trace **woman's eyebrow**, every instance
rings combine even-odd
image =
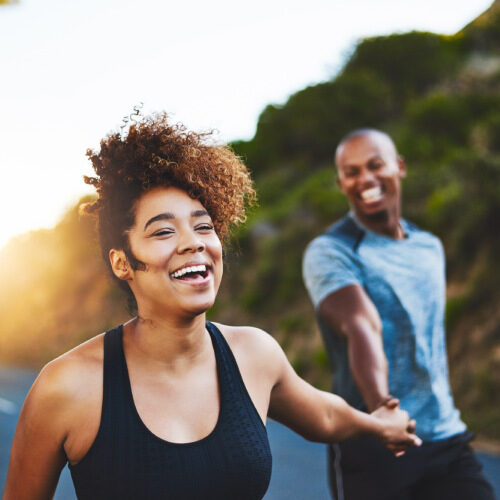
[[[146,230],[148,226],[155,222],[162,220],[169,220],[174,219],[176,218],[174,214],[169,212],[165,212],[157,215],[149,219],[146,223],[144,227],[144,230]],[[208,212],[205,210],[196,210],[191,212],[191,217],[196,217],[209,216]]]
[[[191,213],[191,217],[198,217],[205,216],[209,216],[208,212],[205,210],[196,210],[192,212]]]
[[[145,231],[149,225],[157,221],[162,220],[166,220],[175,219],[175,215],[172,213],[166,212],[157,215],[149,219],[146,223],[144,227]]]

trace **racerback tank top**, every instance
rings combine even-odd
[[[249,396],[232,352],[220,331],[208,321],[206,325],[211,338],[216,360],[220,399],[219,417],[215,427],[211,433],[199,441],[187,443],[172,443],[155,436],[143,423],[134,404],[122,341],[122,325],[105,333],[104,340],[104,372],[102,412],[100,425],[96,438],[88,452],[80,462],[70,468],[78,500],[150,500],[155,499],[186,500],[256,500],[263,497],[268,487],[272,462],[266,429]]]

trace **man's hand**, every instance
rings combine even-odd
[[[395,398],[391,398],[370,414],[383,421],[385,429],[381,439],[384,445],[394,453],[396,457],[403,455],[408,448],[412,446],[420,446],[422,442],[415,433],[416,425],[415,420],[411,420],[407,412],[399,408],[399,401]]]

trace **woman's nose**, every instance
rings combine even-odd
[[[204,242],[195,231],[186,231],[181,233],[179,241],[178,250],[179,253],[195,252],[199,252],[205,250],[205,244]]]

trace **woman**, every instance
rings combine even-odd
[[[45,499],[53,495],[62,466],[68,461],[79,499],[261,499],[267,488],[271,470],[271,458],[264,424],[268,415],[311,440],[329,442],[364,433],[377,437],[397,454],[420,441],[413,433],[415,425],[393,400],[370,415],[354,410],[337,396],[314,389],[295,374],[278,344],[266,333],[251,327],[236,327],[206,322],[205,313],[214,303],[223,272],[222,243],[231,228],[244,220],[245,203],[254,201],[255,195],[247,169],[227,147],[210,144],[204,134],[187,133],[182,126],[170,126],[165,115],[156,115],[132,125],[127,135],[115,133],[102,140],[99,152],[88,152],[97,176],[85,180],[97,188],[98,201],[85,207],[86,212],[98,214],[101,249],[113,275],[130,294],[138,315],[125,324],[93,338],[48,364],[41,372],[24,403],[13,444],[4,500]]]

